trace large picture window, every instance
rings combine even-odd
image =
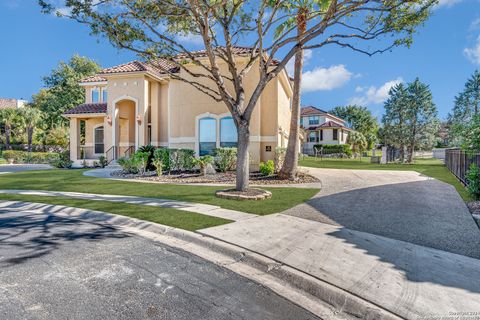
[[[220,147],[237,147],[237,130],[234,122],[232,117],[225,117],[220,120]]]
[[[104,152],[104,128],[103,126],[99,126],[94,129],[94,150],[95,154],[103,154]]]
[[[199,120],[199,156],[209,155],[213,155],[216,147],[216,139],[217,141],[216,132],[216,119],[208,117],[207,118],[203,118]]]

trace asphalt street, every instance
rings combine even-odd
[[[105,225],[95,224],[59,217],[53,214],[42,214],[9,209],[0,211],[0,319],[166,319],[276,319],[319,319],[310,313],[266,288],[219,266],[186,252],[134,235],[125,233]]]

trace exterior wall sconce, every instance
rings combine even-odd
[[[141,115],[137,115],[137,118],[136,118],[138,125],[141,125],[142,121],[142,119]]]
[[[108,124],[111,126],[112,124],[112,119],[110,115],[108,115],[106,119]]]

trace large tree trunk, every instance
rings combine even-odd
[[[250,139],[250,135],[249,124],[241,122],[237,127],[238,139],[237,157],[236,168],[236,191],[245,191],[249,186],[249,151],[248,153]]]
[[[302,72],[304,60],[304,51],[301,47],[295,55],[294,76],[294,84],[292,102],[292,110],[287,150],[284,162],[279,174],[281,178],[293,180],[297,178],[298,161],[299,129],[300,103]],[[297,16],[297,38],[299,41],[306,31],[306,11],[301,9],[300,10]]]

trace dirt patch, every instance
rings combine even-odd
[[[115,171],[111,175],[128,179],[132,179],[170,183],[204,183],[227,184],[235,184],[236,181],[235,172],[219,173],[212,175],[204,175],[197,172],[173,174],[165,174],[161,176],[157,176],[155,172],[148,172],[143,176],[136,174],[125,174],[120,171]],[[277,175],[268,176],[264,176],[257,172],[250,173],[250,180],[252,183],[265,185],[286,184],[315,183],[320,181],[318,179],[306,173],[299,173],[298,179],[294,181],[279,178]]]

